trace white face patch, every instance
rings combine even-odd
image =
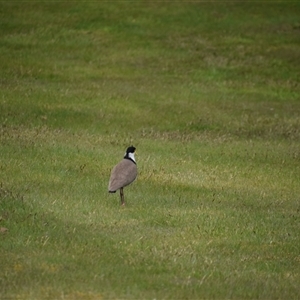
[[[135,163],[135,160],[134,153],[128,153],[128,157],[131,158]]]

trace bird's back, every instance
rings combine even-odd
[[[128,185],[134,181],[136,179],[137,175],[137,168],[136,164],[129,159],[123,159],[122,161],[113,168],[109,182],[109,192],[115,192],[119,189]]]

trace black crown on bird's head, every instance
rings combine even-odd
[[[131,146],[127,148],[126,153],[126,154],[130,153],[134,153],[136,149],[134,146]]]

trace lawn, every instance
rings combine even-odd
[[[300,76],[300,2],[263,1],[259,2],[187,1],[86,1],[1,1],[0,6],[0,89],[0,299],[285,299],[298,299],[300,292]],[[109,194],[107,189],[111,168],[121,160],[129,145],[135,145],[139,175],[136,181],[125,189],[126,206],[121,208],[119,194]]]

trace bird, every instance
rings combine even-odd
[[[112,169],[108,187],[108,192],[111,193],[115,193],[118,189],[120,190],[121,206],[125,206],[124,192],[123,189],[126,186],[130,184],[136,179],[137,175],[137,167],[134,154],[136,149],[134,146],[129,146],[131,147],[128,147],[124,156],[122,160]]]

